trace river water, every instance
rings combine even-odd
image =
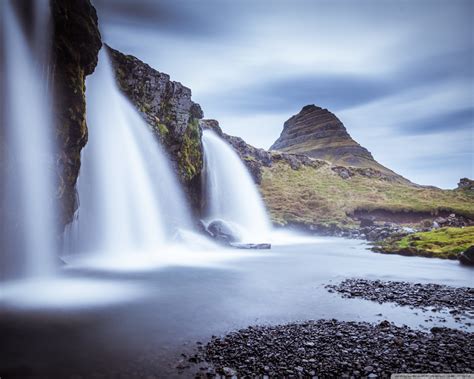
[[[255,251],[220,250],[206,253],[170,251],[170,259],[152,267],[145,265],[118,266],[103,264],[77,264],[62,271],[61,279],[49,285],[46,295],[40,293],[41,287],[30,284],[31,297],[24,301],[12,291],[4,288],[0,313],[0,377],[7,378],[15,373],[21,376],[36,375],[47,377],[76,378],[125,377],[194,377],[192,369],[179,374],[175,368],[182,352],[189,353],[195,348],[197,340],[206,343],[211,337],[254,324],[275,324],[293,321],[324,318],[376,322],[387,319],[400,325],[405,324],[415,328],[428,328],[435,325],[455,327],[473,331],[473,327],[457,323],[447,314],[442,315],[448,320],[443,324],[435,317],[427,323],[427,313],[391,304],[378,304],[363,300],[343,298],[324,289],[325,284],[355,277],[375,279],[438,283],[453,286],[474,286],[474,270],[460,266],[458,262],[424,258],[382,255],[368,251],[365,242],[336,238],[307,238],[302,240],[294,239],[290,245],[275,245],[271,250]]]

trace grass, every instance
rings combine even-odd
[[[351,216],[356,210],[372,211],[377,210],[387,211],[391,213],[426,213],[427,218],[435,216],[441,212],[446,211],[474,219],[474,195],[466,191],[448,190],[443,190],[431,187],[418,187],[403,182],[389,181],[367,177],[357,174],[349,179],[343,179],[336,173],[331,170],[331,165],[327,164],[317,168],[304,166],[298,170],[294,170],[285,163],[278,163],[270,167],[264,167],[262,174],[261,192],[272,218],[275,223],[283,225],[290,223],[301,223],[324,227],[336,226],[342,228],[350,228],[359,225]]]
[[[374,250],[385,253],[434,257],[448,259],[456,259],[458,254],[474,244],[474,226],[461,228],[452,228],[448,227],[426,232],[415,233],[401,238],[391,238],[375,246]]]

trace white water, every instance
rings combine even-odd
[[[211,221],[217,219],[221,219],[237,228],[240,232],[242,242],[254,243],[263,242],[269,242],[271,228],[264,204],[248,170],[232,147],[211,130],[204,130],[202,139],[204,151],[205,165],[205,179],[207,210],[206,220]]]
[[[118,90],[110,62],[103,48],[99,55],[99,62],[94,74],[87,78],[87,119],[89,131],[89,141],[82,154],[82,166],[78,181],[79,207],[77,217],[69,231],[69,242],[72,252],[102,252],[114,254],[133,251],[160,251],[166,243],[172,239],[178,229],[191,228],[190,214],[186,205],[184,197],[172,170],[169,161],[148,126],[129,102]]]
[[[2,190],[0,225],[4,238],[1,244],[0,267],[7,278],[19,279],[48,276],[54,272],[56,251],[54,242],[56,231],[55,218],[56,214],[55,201],[54,172],[55,168],[51,114],[51,105],[46,78],[48,49],[48,33],[49,1],[34,1],[33,21],[34,41],[28,43],[10,2],[2,1],[0,5],[3,49],[1,66],[3,70],[1,87],[1,93],[4,103],[2,109],[1,119],[4,138],[5,155],[0,157],[7,168]]]

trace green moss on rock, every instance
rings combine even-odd
[[[390,238],[375,245],[374,250],[385,253],[390,254],[413,255],[417,256],[434,257],[446,259],[456,259],[459,253],[474,245],[474,226],[471,227],[457,228],[450,227],[424,232],[415,233],[404,237]]]
[[[186,181],[190,181],[197,175],[199,175],[202,169],[203,161],[202,153],[201,136],[198,121],[199,120],[193,119],[188,125],[183,137],[183,142],[179,153],[178,164],[181,177]]]
[[[77,199],[75,185],[79,174],[80,164],[80,154],[87,141],[86,107],[85,92],[85,77],[93,72],[97,62],[101,41],[96,12],[89,0],[51,0],[51,6],[53,25],[53,46],[52,62],[54,83],[55,101],[56,129],[58,152],[58,179],[59,183],[58,194],[62,211],[62,224],[70,223],[77,207]]]

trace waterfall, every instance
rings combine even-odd
[[[249,172],[232,147],[211,130],[204,130],[202,140],[204,149],[205,167],[206,215],[207,222],[218,219],[230,224],[240,232],[241,241],[253,243],[260,242],[268,242],[270,237],[270,223],[262,200]]]
[[[11,279],[44,277],[53,273],[56,259],[55,242],[56,235],[55,185],[54,181],[55,167],[51,110],[51,105],[46,76],[48,69],[49,35],[47,26],[49,18],[49,1],[44,0],[33,2],[34,8],[30,28],[32,35],[28,40],[13,8],[14,2],[2,1],[0,6],[2,30],[1,72],[0,157],[0,173],[1,177],[0,200],[0,266],[4,277]]]
[[[112,253],[134,251],[155,251],[168,242],[177,230],[191,228],[190,213],[177,180],[171,168],[170,162],[146,123],[117,87],[109,58],[103,47],[99,54],[99,62],[93,75],[87,78],[86,86],[87,108],[87,118],[89,133],[88,143],[82,153],[82,164],[78,181],[79,209],[75,220],[67,234],[72,252],[87,252],[98,251]]]

